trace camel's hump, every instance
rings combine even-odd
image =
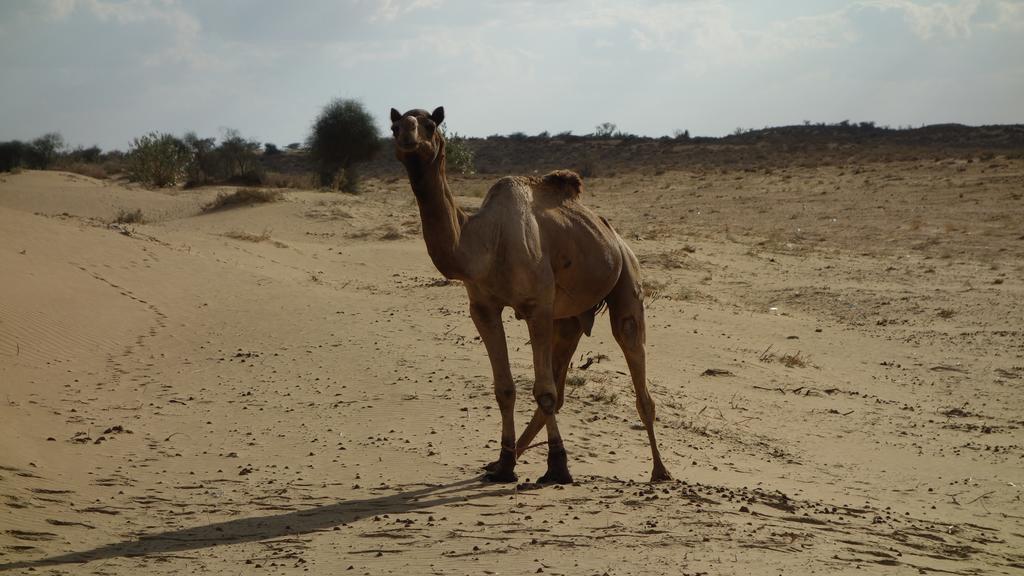
[[[583,183],[580,175],[575,172],[568,170],[557,170],[543,176],[540,180],[539,184],[550,192],[567,199],[573,199],[579,196],[582,192]]]

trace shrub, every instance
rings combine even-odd
[[[189,147],[181,140],[172,135],[153,132],[134,140],[129,150],[127,171],[130,179],[155,187],[175,186],[183,177],[191,159]]]
[[[101,156],[99,167],[109,176],[126,172],[127,160],[127,155],[123,152],[115,150],[106,153]]]
[[[316,175],[307,172],[303,173],[290,173],[266,172],[263,176],[263,186],[277,188],[314,189],[317,187],[317,183],[318,179]]]
[[[282,152],[275,144],[268,142],[263,145],[264,150],[263,154],[266,156],[272,156],[281,154]]]
[[[267,203],[280,201],[283,197],[282,193],[277,190],[269,190],[254,188],[241,188],[230,194],[222,192],[218,194],[216,198],[202,208],[202,212],[210,212],[233,207],[249,205],[260,203]]]
[[[445,147],[446,165],[458,173],[465,174],[472,174],[475,170],[473,161],[474,159],[474,151],[468,146],[467,139],[454,132],[449,135],[442,128],[442,133],[446,139]]]
[[[27,145],[21,141],[13,140],[15,141],[0,142],[0,172],[9,172],[14,170],[22,165],[27,154]]]
[[[258,142],[242,137],[238,131],[233,129],[226,129],[219,146],[214,138],[201,138],[191,131],[183,137],[183,142],[189,148],[190,159],[187,169],[186,187],[192,187],[215,183],[228,183],[254,186],[261,185],[263,181],[263,169],[260,163],[260,150],[261,146]]]
[[[63,138],[59,133],[51,132],[37,138],[32,141],[28,146],[26,162],[29,168],[38,169],[44,169],[49,168],[58,157],[60,153],[65,147],[65,143]]]
[[[242,230],[232,230],[224,233],[223,236],[234,239],[247,241],[257,243],[265,241],[270,239],[270,230],[266,228],[263,232],[258,234],[249,232]]]
[[[62,162],[58,164],[57,168],[61,170],[86,176],[97,179],[108,179],[108,174],[103,165],[96,163],[91,163],[71,161],[72,162]]]
[[[594,136],[601,138],[612,138],[616,134],[617,128],[616,124],[608,122],[605,122],[595,127],[595,131]]]
[[[578,173],[583,178],[590,178],[597,177],[598,175],[597,161],[591,156],[587,155],[578,163],[574,171]]]
[[[336,99],[328,103],[315,120],[307,143],[312,159],[317,163],[321,185],[329,186],[339,183],[338,174],[343,171],[345,176],[340,182],[342,191],[356,191],[357,181],[353,168],[356,163],[371,160],[381,147],[380,136],[372,118],[366,111],[360,102],[353,100]]]
[[[213,180],[218,169],[215,151],[215,138],[200,138],[193,132],[187,132],[182,140],[189,150],[190,160],[186,169],[187,175],[185,185],[191,187],[203,185]]]
[[[259,159],[260,143],[243,138],[237,130],[227,129],[218,148],[219,159],[222,165],[222,170],[226,176],[225,180],[230,181],[234,179],[243,180],[248,183],[255,180],[259,184],[259,174],[260,170]]]
[[[120,209],[114,220],[115,223],[123,224],[144,223],[144,217],[141,209],[137,209],[132,211],[128,211],[124,209]]]

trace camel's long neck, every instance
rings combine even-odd
[[[417,158],[413,158],[404,163],[419,207],[424,238],[428,252],[437,269],[447,278],[458,279],[464,277],[464,266],[460,255],[459,244],[462,227],[468,216],[458,207],[447,183],[443,149],[433,163],[427,163]]]

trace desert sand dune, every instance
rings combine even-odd
[[[361,196],[286,191],[282,201],[203,214],[200,208],[221,190],[152,192],[53,171],[3,175],[0,194],[0,573],[247,573],[468,574],[665,574],[892,573],[1015,574],[1024,569],[1024,431],[1024,204],[1024,162],[948,160],[748,171],[702,170],[618,175],[586,181],[587,203],[611,220],[640,256],[648,287],[648,372],[658,409],[659,442],[676,482],[648,485],[649,453],[624,363],[603,316],[574,358],[560,423],[576,485],[544,488],[529,482],[544,472],[543,448],[527,451],[518,468],[521,485],[483,484],[480,469],[497,451],[499,424],[485,352],[468,315],[463,287],[440,278],[425,252],[412,196],[402,180],[370,180]],[[513,372],[520,387],[516,424],[523,426],[533,411],[527,330],[508,313],[506,324]],[[138,209],[148,223],[108,226],[120,211]],[[480,176],[453,183],[454,191],[483,189],[492,178]]]

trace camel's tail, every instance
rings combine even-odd
[[[573,199],[577,197],[582,193],[583,183],[580,175],[570,170],[556,170],[542,177],[541,183],[550,190],[567,199]]]

